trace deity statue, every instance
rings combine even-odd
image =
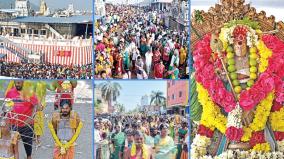
[[[281,70],[284,65],[284,58],[283,54],[284,48],[284,40],[267,32],[262,31],[259,23],[248,18],[238,17],[237,19],[229,20],[221,24],[217,31],[211,31],[204,35],[195,45],[192,52],[194,64],[193,65],[195,71],[192,75],[191,90],[191,101],[190,103],[192,120],[196,122],[198,129],[193,140],[191,148],[191,158],[232,158],[242,156],[242,158],[247,158],[252,156],[271,157],[281,158],[284,151],[284,114],[283,99],[284,71]],[[222,8],[230,7],[232,1],[228,0],[222,0],[223,5]],[[238,6],[242,5],[245,1],[241,0],[234,4]],[[233,15],[239,15],[244,14],[238,11]],[[208,25],[203,27],[208,30]],[[214,12],[214,8],[212,8],[212,13]]]

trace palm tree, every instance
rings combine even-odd
[[[107,101],[108,101],[108,111],[110,111],[110,109],[112,106],[112,102],[117,100],[117,99],[120,95],[120,91],[122,88],[120,84],[116,82],[106,81],[106,82],[99,84],[99,89],[101,90],[102,94],[102,98]]]
[[[96,114],[101,113],[101,105],[102,101],[97,99],[95,102],[95,112]]]
[[[160,91],[152,91],[151,95],[150,96],[151,98],[150,105],[152,105],[152,103],[155,103],[156,106],[164,106],[165,104],[166,98],[164,97],[164,93]]]

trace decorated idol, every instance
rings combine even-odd
[[[191,156],[193,159],[198,158],[232,158],[237,157],[244,158],[253,157],[262,158],[266,157],[271,158],[283,158],[284,147],[284,110],[283,106],[284,96],[284,81],[283,83],[284,73],[283,69],[284,63],[284,37],[283,22],[276,23],[271,17],[267,18],[263,12],[257,13],[249,4],[245,5],[243,0],[222,0],[221,4],[217,4],[215,8],[211,8],[208,13],[201,11],[196,11],[193,20],[193,28],[195,35],[191,37],[194,44],[192,48],[193,66],[195,71],[192,75],[191,92],[191,100],[192,118],[197,126],[197,132],[193,140],[191,147]],[[212,17],[218,18],[210,25],[206,27],[206,23],[212,22]],[[231,10],[232,7],[236,9]]]

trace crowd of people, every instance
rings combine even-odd
[[[112,6],[107,8],[107,15],[96,22],[95,39],[95,72],[96,78],[103,79],[117,78],[122,79],[129,79],[133,78],[142,79],[183,79],[188,78],[187,70],[188,46],[188,35],[186,31],[177,30],[173,30],[166,26],[165,21],[165,11],[156,11],[128,6]]]
[[[81,66],[71,65],[70,66],[64,65],[55,64],[47,63],[35,64],[37,63],[23,63],[5,62],[1,61],[0,64],[0,75],[2,76],[18,78],[25,79],[91,79],[92,77],[92,64],[85,65]]]
[[[174,115],[156,116],[137,115],[125,116],[119,116],[97,117],[95,120],[95,129],[94,133],[95,141],[95,159],[166,159],[188,159],[188,145],[189,141],[188,124],[187,119],[177,114]]]

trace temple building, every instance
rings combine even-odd
[[[15,13],[15,16],[21,16],[19,17],[30,16],[31,14],[31,9],[29,0],[16,0],[15,3],[15,10],[19,11]]]
[[[39,15],[45,16],[50,14],[49,8],[47,6],[46,2],[43,0],[41,0],[40,6]]]

